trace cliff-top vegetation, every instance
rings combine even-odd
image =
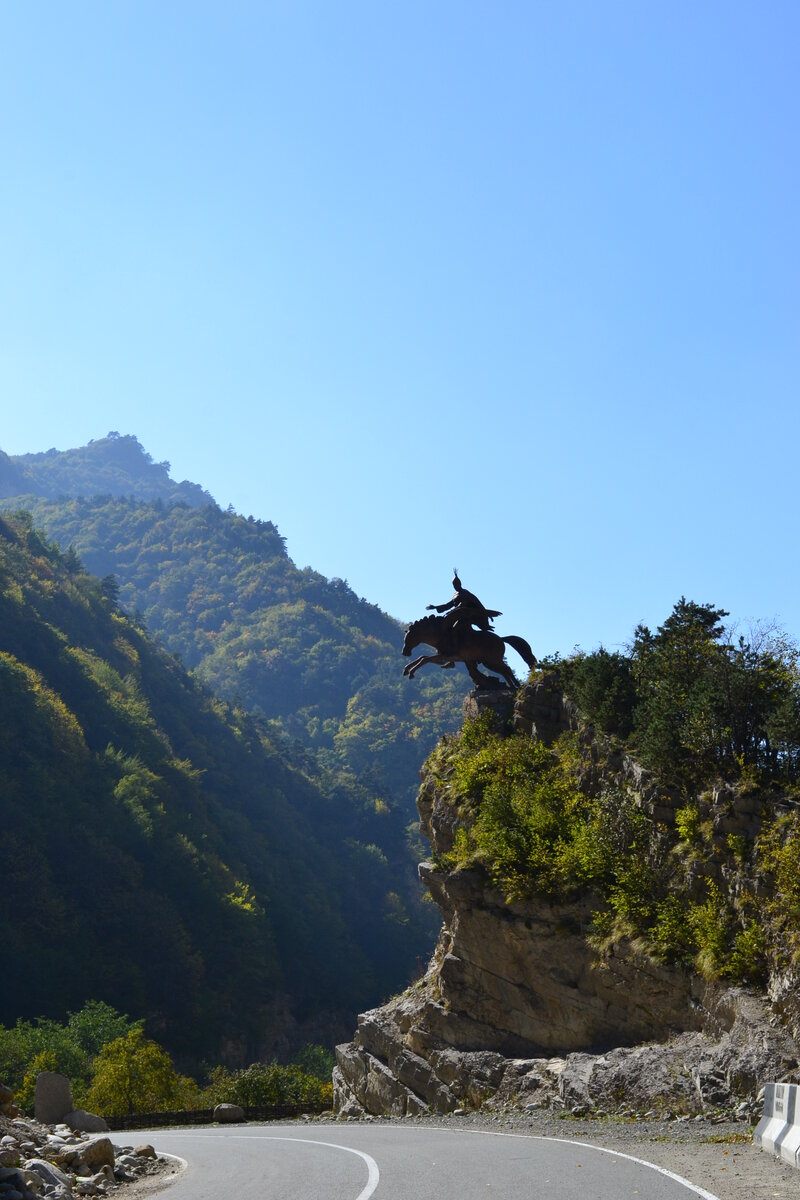
[[[523,734],[500,729],[489,712],[438,747],[427,764],[457,808],[460,820],[452,852],[439,864],[447,868],[479,865],[510,902],[529,897],[591,895],[593,912],[591,938],[601,952],[621,938],[633,939],[653,957],[690,966],[708,977],[763,984],[771,971],[791,964],[800,951],[800,678],[797,649],[776,629],[756,631],[751,637],[735,636],[723,624],[725,611],[681,599],[655,634],[640,625],[627,654],[598,651],[552,662],[545,667],[579,708],[580,719],[549,748]],[[654,802],[642,804],[642,783]],[[646,769],[634,779],[633,760]]]

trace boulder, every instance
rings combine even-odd
[[[113,1169],[115,1162],[114,1148],[109,1138],[105,1137],[89,1139],[81,1149],[81,1156],[86,1165],[95,1172],[106,1164]]]
[[[77,1109],[65,1115],[65,1123],[74,1131],[94,1133],[101,1132],[107,1132],[109,1127],[106,1121],[101,1117],[81,1109]]]
[[[223,1103],[217,1105],[214,1110],[213,1115],[214,1121],[222,1123],[233,1123],[245,1121],[244,1111],[240,1106],[229,1103]]]
[[[26,1162],[24,1166],[25,1175],[37,1175],[45,1184],[67,1192],[71,1192],[71,1183],[69,1178],[57,1165],[44,1159],[31,1159]]]
[[[62,1122],[67,1114],[75,1111],[70,1082],[65,1076],[54,1072],[45,1071],[38,1074],[36,1079],[34,1112],[36,1119],[44,1124],[53,1125]]]
[[[154,1149],[152,1145],[147,1143],[134,1147],[134,1154],[138,1157],[153,1159],[157,1157]]]
[[[4,1200],[8,1197],[21,1197],[31,1194],[27,1187],[23,1171],[17,1168],[0,1168],[0,1195]]]
[[[20,1114],[18,1107],[14,1103],[14,1091],[5,1084],[0,1083],[0,1114],[11,1119],[17,1118]]]

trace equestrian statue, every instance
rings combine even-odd
[[[499,680],[478,670],[479,663],[503,677],[510,688],[516,689],[520,684],[504,659],[505,645],[511,646],[523,659],[528,667],[534,667],[537,661],[527,641],[519,636],[501,637],[493,632],[492,619],[503,614],[496,610],[487,609],[475,595],[463,587],[456,568],[453,580],[454,596],[444,604],[426,606],[438,614],[424,617],[414,622],[406,629],[402,653],[409,658],[414,649],[422,644],[432,647],[437,653],[417,657],[405,666],[403,673],[412,679],[418,669],[429,662],[452,669],[457,661],[464,662],[476,687],[484,689],[502,687]]]

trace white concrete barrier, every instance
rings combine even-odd
[[[793,1166],[800,1167],[800,1098],[798,1085],[773,1083],[765,1084],[764,1108],[762,1117],[754,1132],[754,1143],[766,1152],[779,1156]]]

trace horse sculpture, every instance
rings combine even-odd
[[[419,644],[431,646],[436,650],[435,654],[419,656],[404,667],[403,674],[412,679],[419,668],[429,662],[449,668],[457,661],[464,662],[472,679],[480,689],[502,686],[494,677],[483,674],[477,667],[478,662],[502,676],[510,687],[516,689],[520,684],[504,659],[505,644],[510,645],[523,659],[529,667],[534,667],[537,661],[527,641],[519,636],[502,637],[492,632],[467,628],[454,640],[452,631],[448,630],[446,618],[430,615],[413,622],[406,630],[402,653],[408,658]]]

